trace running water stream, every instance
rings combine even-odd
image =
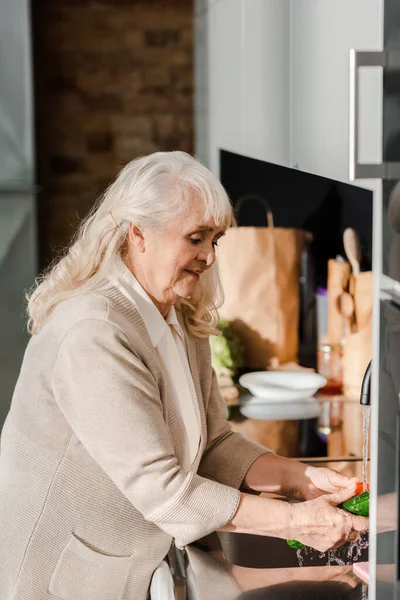
[[[367,487],[367,473],[368,461],[369,439],[369,426],[371,407],[367,405],[363,407],[363,491],[366,491]]]
[[[369,447],[369,427],[371,407],[367,405],[363,407],[363,468],[362,472],[363,480],[363,491],[367,490],[368,453]],[[357,541],[349,544],[347,556],[349,563],[354,562],[360,557],[362,550],[368,548],[369,543],[367,539],[362,539],[362,538]],[[336,564],[342,565],[346,564],[343,560],[338,557],[334,550],[331,550],[326,553],[319,553],[320,558],[327,556],[327,565]],[[304,557],[311,551],[307,547],[296,551],[297,556],[300,568],[304,563]],[[367,592],[368,587],[363,584],[362,593],[362,600],[368,597]]]

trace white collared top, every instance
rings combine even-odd
[[[111,275],[107,278],[135,305],[143,320],[153,345],[157,352],[171,386],[175,393],[175,400],[185,426],[186,434],[186,444],[189,450],[190,458],[190,464],[192,464],[197,454],[199,448],[201,427],[197,396],[189,364],[184,333],[178,320],[174,306],[171,307],[165,319],[147,293],[127,266],[121,261],[117,275]]]

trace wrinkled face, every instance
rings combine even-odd
[[[194,292],[203,272],[211,267],[215,261],[215,249],[219,239],[224,233],[224,229],[216,226],[213,221],[204,222],[204,207],[201,202],[193,200],[188,211],[166,224],[162,232],[156,229],[150,228],[142,231],[142,240],[130,240],[136,247],[133,267],[133,271],[141,284],[163,312],[166,312],[169,306],[176,303],[181,298],[190,298]]]

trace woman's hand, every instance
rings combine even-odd
[[[291,527],[291,539],[295,539],[306,545],[323,552],[339,546],[348,541],[354,541],[359,538],[359,533],[368,529],[369,522],[367,518],[354,515],[338,508],[337,505],[352,497],[355,492],[355,481],[352,486],[331,494],[323,493],[319,497],[292,505],[293,513]],[[324,476],[317,475],[317,480],[320,484],[318,477]],[[327,483],[326,485],[335,485]]]
[[[343,488],[354,491],[356,495],[355,486],[359,480],[356,478],[350,478],[331,469],[327,468],[308,466],[299,482],[298,488],[292,497],[302,500],[311,500],[319,497],[324,494],[333,494],[338,492]]]
[[[219,531],[231,531],[237,533],[248,533],[286,539],[294,539],[320,551],[326,551],[339,546],[348,541],[355,541],[359,536],[359,532],[367,530],[369,522],[367,518],[354,515],[337,507],[337,505],[352,497],[355,491],[355,484],[351,489],[344,488],[334,494],[324,494],[317,498],[305,502],[291,503],[284,501],[241,493],[237,510],[230,522],[220,528]]]
[[[325,494],[338,492],[341,488],[349,489],[354,488],[357,479],[348,477],[330,469],[326,468],[310,466],[293,459],[289,459],[270,453],[258,458],[251,466],[246,475],[244,483],[246,487],[261,492],[270,492],[279,494],[299,500],[310,500]]]

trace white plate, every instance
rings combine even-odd
[[[286,420],[309,419],[318,417],[320,412],[320,403],[314,398],[307,398],[297,402],[271,403],[273,402],[264,403],[248,401],[240,405],[240,411],[245,417],[253,419],[264,420]]]
[[[242,375],[239,380],[240,385],[248,389],[253,395],[265,400],[287,402],[291,402],[312,396],[322,387],[327,383],[326,378],[316,373],[301,371],[259,371]]]

